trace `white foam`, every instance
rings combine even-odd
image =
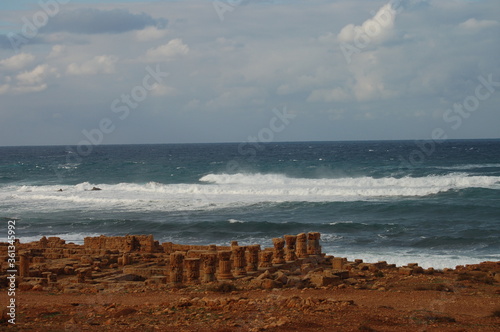
[[[424,196],[455,189],[461,189],[473,187],[490,188],[500,181],[500,177],[482,176],[469,176],[465,173],[454,173],[442,176],[412,177],[396,178],[392,177],[378,178],[369,177],[345,178],[323,178],[319,179],[299,178],[291,178],[281,174],[225,174],[210,174],[202,177],[200,181],[216,185],[222,192],[246,195],[251,194],[265,196],[271,196],[291,198],[291,200],[324,201],[340,200],[348,198],[360,198],[402,196]]]
[[[245,223],[245,221],[234,219],[229,219],[228,222],[233,224],[234,223]]]
[[[293,178],[280,174],[239,174],[209,174],[202,177],[199,183],[185,184],[164,184],[153,182],[143,184],[131,183],[107,184],[94,184],[86,182],[75,185],[9,186],[0,188],[0,200],[21,210],[25,208],[31,211],[48,211],[74,209],[123,209],[129,211],[173,211],[211,209],[245,206],[263,202],[323,202],[390,199],[396,197],[426,196],[448,191],[475,187],[496,189],[500,188],[500,177],[490,176],[470,176],[465,173],[454,173],[438,176],[396,178],[392,177],[379,178],[367,177],[322,178],[318,179],[308,178]],[[93,187],[101,188],[101,191],[91,191]]]
[[[328,224],[330,225],[345,224],[351,224],[354,222],[352,221],[338,221],[336,222],[332,222]]]
[[[396,266],[403,266],[412,263],[418,263],[418,265],[424,268],[428,268],[432,267],[436,269],[454,268],[458,265],[475,264],[485,261],[496,261],[500,260],[500,255],[476,256],[472,256],[465,254],[452,254],[440,253],[432,254],[428,252],[416,253],[410,253],[403,249],[400,251],[388,251],[383,249],[377,250],[377,252],[368,253],[365,251],[356,251],[351,248],[343,249],[337,249],[325,248],[323,251],[330,255],[338,257],[346,257],[349,261],[353,261],[356,259],[361,259],[365,262],[370,263],[374,263],[380,261],[385,261],[389,264],[396,264]]]
[[[437,168],[441,169],[454,170],[466,170],[482,168],[498,168],[500,167],[500,163],[487,163],[483,164],[468,164],[449,166],[438,166]]]

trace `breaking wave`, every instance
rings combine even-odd
[[[93,184],[86,182],[75,185],[11,186],[4,188],[0,196],[5,201],[27,205],[44,210],[56,209],[95,208],[120,208],[131,211],[171,211],[204,209],[211,210],[219,208],[242,206],[265,202],[324,202],[373,200],[397,197],[418,197],[438,194],[452,190],[461,190],[469,188],[477,188],[500,189],[500,177],[490,176],[470,176],[465,173],[452,173],[447,175],[397,178],[391,177],[376,178],[370,177],[320,178],[294,178],[279,174],[209,174],[200,178],[198,183],[168,184],[153,182],[145,183]],[[92,191],[92,187],[100,187],[101,191]]]

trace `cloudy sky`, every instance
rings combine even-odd
[[[448,138],[500,138],[500,2],[496,0],[413,0],[262,1],[218,0],[157,1],[3,0],[0,4],[0,145],[75,145],[84,140],[92,140],[97,144],[211,142],[243,142],[252,137],[277,141],[405,139],[431,139],[436,132]]]

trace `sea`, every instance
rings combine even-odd
[[[458,265],[500,260],[500,140],[448,140],[444,141],[379,141],[232,143],[128,145],[47,146],[0,147],[0,216],[5,242],[7,237],[7,221],[16,220],[16,236],[22,242],[37,241],[43,236],[55,236],[81,245],[85,237],[102,235],[153,234],[157,241],[187,244],[210,244],[227,245],[235,239],[240,245],[259,244],[264,247],[272,247],[272,238],[305,232],[320,232],[322,251],[330,255],[369,262],[385,261],[399,265],[418,263],[421,267],[452,268]]]

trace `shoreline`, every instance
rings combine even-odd
[[[489,331],[500,329],[500,262],[486,262],[440,270],[430,268],[424,269],[416,263],[399,266],[385,262],[366,263],[359,259],[352,261],[322,253],[319,233],[312,232],[273,238],[273,247],[264,248],[259,245],[241,246],[234,240],[229,246],[198,246],[156,242],[152,235],[130,235],[122,237],[87,237],[82,245],[73,244],[56,237],[43,238],[33,243],[15,243],[18,257],[17,296],[17,328],[29,330],[35,326],[62,328],[84,327],[90,330],[115,329],[134,330],[141,327],[178,328],[188,331],[214,331],[208,324],[221,331],[288,331],[301,326],[300,330],[327,331],[334,325],[340,331],[362,330],[383,331],[423,328],[447,331],[459,328]],[[2,258],[1,291],[5,292],[7,264]],[[7,243],[0,243],[0,257],[7,257]],[[1,325],[8,326],[5,308]]]
[[[428,268],[434,268],[435,270],[454,269],[458,266],[463,265],[469,265],[478,264],[485,261],[500,261],[500,257],[493,258],[485,257],[489,255],[483,255],[483,257],[459,256],[455,254],[441,255],[443,254],[426,255],[423,251],[422,253],[408,254],[406,252],[393,254],[383,251],[378,254],[374,254],[366,253],[366,251],[352,250],[335,251],[327,248],[325,255],[330,256],[339,255],[353,261],[357,259],[361,259],[366,262],[377,262],[383,260],[399,266],[407,265],[408,263],[415,262],[425,269]],[[101,236],[112,237],[122,237],[125,235],[104,235],[95,233],[85,236],[81,236],[77,239],[69,234],[69,239],[63,234],[55,234],[45,237],[56,237],[64,240],[67,244],[84,245],[84,237],[97,237]],[[37,242],[43,235],[36,236],[18,237],[21,244],[27,244],[33,242]],[[198,246],[209,246],[208,242],[203,243],[197,243]],[[437,263],[437,257],[441,258],[442,263]],[[268,244],[273,245],[270,239]],[[223,244],[216,244],[219,246],[223,246]],[[442,259],[443,256],[447,258]]]

